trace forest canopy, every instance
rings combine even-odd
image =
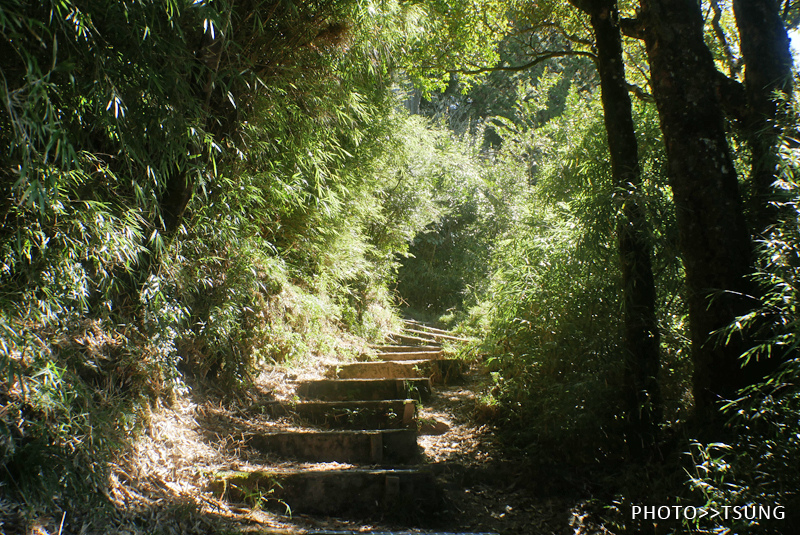
[[[541,463],[629,463],[646,476],[630,487],[618,472],[607,503],[629,504],[664,483],[664,494],[730,505],[770,500],[798,505],[798,251],[800,247],[796,78],[788,35],[800,25],[800,3],[792,0],[591,0],[549,1],[253,0],[6,0],[0,8],[0,451],[0,510],[13,501],[29,516],[86,510],[86,494],[103,502],[109,461],[147,427],[148,414],[195,390],[221,397],[245,396],[262,364],[312,361],[326,354],[351,354],[383,337],[402,315],[432,320],[481,339],[463,354],[490,374],[481,400],[504,443]],[[675,530],[720,530],[714,519],[690,520]],[[737,534],[782,529],[742,520]],[[691,474],[677,482],[662,474],[677,465]],[[608,504],[608,524],[631,522]],[[623,529],[654,529],[634,522]]]

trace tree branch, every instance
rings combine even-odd
[[[650,103],[654,102],[654,97],[639,86],[635,84],[627,83],[627,87],[628,91],[641,101]]]
[[[579,37],[577,34],[569,33],[562,25],[555,22],[547,21],[541,24],[541,28],[551,28],[564,37],[567,41],[584,46],[591,46],[594,44],[593,39],[587,39]],[[533,31],[538,31],[538,29],[534,29]]]
[[[710,5],[714,13],[711,23],[714,33],[722,46],[728,67],[732,76],[737,76],[741,68],[741,66],[736,60],[720,23],[722,11],[717,0],[710,0]]]
[[[554,51],[542,53],[531,61],[522,65],[510,66],[478,67],[471,69],[464,68],[447,70],[446,72],[458,74],[475,75],[489,72],[506,71],[516,72],[526,70],[533,67],[546,60],[560,57],[579,56],[592,58],[595,61],[596,55],[590,52],[584,51],[569,51]]]

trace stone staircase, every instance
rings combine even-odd
[[[211,487],[217,497],[234,502],[258,501],[261,507],[273,506],[278,512],[362,520],[385,520],[410,527],[424,526],[444,508],[444,498],[438,476],[441,472],[434,464],[424,462],[417,441],[419,433],[437,426],[418,422],[418,407],[435,395],[433,385],[458,381],[464,372],[463,362],[446,358],[441,344],[445,341],[456,344],[469,341],[417,322],[407,321],[402,332],[391,335],[387,345],[374,346],[371,360],[329,367],[326,379],[297,382],[293,401],[263,401],[249,410],[268,417],[289,419],[293,425],[290,430],[256,433],[245,438],[245,447],[284,462],[217,473]],[[346,533],[350,531],[302,531],[307,534]]]

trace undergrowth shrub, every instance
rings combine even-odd
[[[611,176],[602,111],[596,98],[572,88],[565,99],[565,112],[540,125],[536,120],[547,105],[550,92],[560,87],[557,76],[545,74],[537,85],[519,84],[518,121],[498,118],[494,127],[504,144],[497,160],[526,185],[515,198],[517,215],[508,222],[491,254],[492,276],[482,304],[472,314],[488,314],[488,319],[471,321],[486,328],[483,346],[494,382],[485,403],[496,404],[504,416],[503,427],[511,441],[537,453],[538,457],[580,462],[625,456],[621,411],[623,384],[621,279],[615,232],[619,209]],[[658,129],[653,109],[639,105],[636,119],[643,124],[641,135],[643,182],[640,193],[658,239],[653,263],[659,286],[659,321],[664,337],[661,381],[669,400],[667,419],[674,422],[685,408],[688,384],[687,353],[684,330],[685,310],[681,296],[681,272],[674,249],[673,208],[665,183],[662,149],[647,135]]]
[[[6,217],[15,224],[3,228],[0,246],[0,393],[3,409],[0,413],[0,467],[4,495],[21,497],[29,513],[43,507],[84,510],[103,498],[94,491],[106,485],[105,459],[124,444],[137,425],[141,409],[160,396],[173,376],[164,365],[175,356],[168,347],[174,338],[172,316],[156,317],[158,304],[145,296],[142,319],[149,327],[131,321],[131,312],[141,306],[120,297],[124,278],[134,270],[142,249],[143,221],[135,209],[126,209],[102,197],[83,199],[77,194],[92,181],[87,173],[72,171],[61,173],[38,206],[24,203],[10,189]]]
[[[508,199],[503,199],[504,192],[502,180],[509,178],[479,152],[479,136],[471,138],[466,134],[460,138],[443,129],[437,129],[422,137],[413,155],[411,172],[427,179],[431,191],[432,217],[422,231],[413,236],[407,255],[402,260],[398,275],[397,291],[403,304],[415,313],[434,318],[445,318],[447,313],[464,309],[474,303],[474,296],[485,286],[489,257],[500,228],[503,226],[501,210],[507,207]],[[450,324],[457,319],[453,315]]]
[[[3,351],[9,380],[0,384],[0,398],[3,408],[0,418],[0,465],[3,493],[6,498],[18,497],[23,505],[19,514],[34,517],[50,508],[75,511],[103,510],[103,495],[96,492],[108,482],[108,468],[104,461],[125,447],[130,437],[138,428],[151,403],[161,394],[159,380],[161,369],[153,355],[148,353],[144,338],[130,332],[114,331],[110,325],[102,321],[84,320],[68,329],[21,327],[20,323],[13,324],[14,333],[9,332],[7,322],[3,326]]]
[[[608,313],[618,308],[619,289],[611,250],[606,258],[595,258],[589,263],[580,248],[581,228],[572,218],[564,214],[554,217],[543,216],[525,235],[520,228],[502,247],[495,258],[508,263],[493,274],[492,326],[485,347],[489,355],[487,362],[495,383],[490,393],[508,410],[504,426],[520,443],[529,445],[538,454],[555,451],[580,458],[593,454],[598,445],[612,441],[615,404],[621,382],[621,363],[615,357],[619,351],[619,314]],[[523,265],[510,265],[512,258],[525,259]],[[574,451],[569,451],[565,444],[574,445]]]

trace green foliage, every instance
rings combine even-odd
[[[487,0],[420,0],[417,4],[424,15],[418,20],[424,31],[414,35],[400,64],[413,80],[427,92],[444,90],[448,83],[447,70],[469,71],[494,66],[499,59],[497,44],[511,28],[509,16],[516,1],[499,2]],[[468,86],[479,79],[479,74],[468,74],[462,71],[461,79]]]
[[[0,397],[4,407],[0,420],[0,449],[5,495],[21,497],[31,511],[44,504],[82,512],[87,507],[103,507],[96,491],[107,483],[107,468],[101,460],[122,446],[137,426],[143,394],[152,389],[154,368],[138,354],[131,354],[122,335],[112,338],[95,323],[84,323],[67,333],[52,333],[49,341],[40,332],[34,334],[29,330],[16,331],[22,336],[4,338],[4,356],[14,364],[14,379],[0,387]]]
[[[4,168],[14,182],[7,194],[14,194],[14,203],[35,206],[44,215],[60,193],[84,198],[112,191],[121,202],[140,207],[146,217],[151,217],[160,193],[175,173],[201,174],[205,162],[196,155],[207,143],[201,121],[201,106],[191,82],[200,75],[185,33],[202,32],[203,7],[187,8],[180,2],[155,3],[145,2],[101,2],[89,8],[70,1],[52,1],[33,6],[18,1],[5,8],[0,22],[4,38],[0,46],[6,59],[2,99],[6,105],[2,142],[11,149],[4,153]],[[75,173],[91,177],[94,188],[74,183]]]
[[[520,445],[586,461],[623,453],[618,396],[622,382],[620,279],[615,231],[621,208],[610,174],[603,119],[590,62],[592,40],[582,15],[565,2],[286,0],[145,1],[7,0],[0,8],[0,219],[0,468],[9,478],[3,489],[36,507],[82,508],[75,496],[102,496],[106,459],[136,435],[144,409],[195,387],[214,388],[221,396],[249,386],[260,363],[311,360],[322,354],[345,353],[352,338],[376,339],[393,319],[392,301],[467,324],[480,334],[494,384],[485,397]],[[780,373],[731,404],[732,424],[743,431],[738,444],[697,446],[694,484],[709,504],[777,500],[796,505],[797,335],[797,153],[785,148],[783,220],[764,247],[761,281],[768,289],[762,308],[739,320],[740,328],[759,327],[764,342],[744,357],[790,356]],[[669,425],[683,421],[689,372],[682,267],[677,259],[674,207],[667,187],[656,110],[648,103],[635,104],[643,179],[638,195],[652,224],[663,353],[662,387]],[[426,95],[428,120],[400,112],[398,81],[412,80]],[[642,48],[627,47],[630,79],[646,89]],[[518,65],[547,54],[560,58],[527,71],[484,73],[485,67]],[[728,60],[721,36],[711,46],[720,65]],[[726,33],[732,29],[728,11],[721,19]]]
[[[134,405],[145,395],[156,396],[170,378],[172,332],[181,312],[162,299],[158,286],[145,287],[141,310],[138,295],[129,295],[131,278],[141,267],[148,251],[157,245],[158,199],[174,173],[198,173],[204,164],[193,149],[206,144],[191,83],[196,64],[183,29],[202,28],[201,9],[186,8],[181,2],[100,2],[89,5],[62,0],[36,3],[12,1],[0,8],[0,50],[3,56],[0,121],[2,213],[4,224],[0,233],[0,322],[3,332],[0,359],[0,393],[8,410],[3,412],[3,470],[12,476],[12,491],[28,496],[32,504],[55,495],[64,507],[77,505],[71,496],[96,494],[88,489],[103,484],[102,460],[134,425]],[[52,465],[65,466],[63,473],[53,473]]]
[[[81,509],[69,496],[102,496],[105,458],[133,437],[142,422],[137,407],[169,399],[187,387],[215,385],[221,392],[249,386],[256,365],[266,360],[284,361],[346,350],[348,335],[377,336],[392,319],[388,286],[410,238],[436,215],[424,177],[416,174],[411,140],[426,127],[399,114],[390,88],[392,63],[403,57],[401,37],[417,24],[422,12],[406,3],[335,0],[308,3],[261,0],[238,2],[85,2],[62,0],[35,3],[13,0],[0,7],[0,50],[3,54],[0,123],[0,218],[0,396],[5,407],[0,416],[0,468],[14,479],[7,491],[36,505]],[[49,463],[65,467],[63,474],[45,471]]]
[[[691,488],[712,507],[782,505],[787,519],[767,521],[747,518],[726,522],[716,519],[705,519],[699,526],[708,529],[730,528],[738,533],[783,533],[795,530],[800,523],[796,511],[799,505],[800,442],[797,432],[797,423],[800,416],[800,394],[796,382],[800,366],[797,354],[800,343],[797,308],[800,297],[800,274],[797,253],[800,247],[798,200],[800,196],[800,154],[792,141],[786,141],[781,149],[782,165],[780,178],[776,185],[776,203],[780,208],[781,218],[761,245],[762,270],[755,277],[767,290],[758,309],[740,318],[725,331],[725,336],[735,336],[738,331],[757,329],[761,342],[741,356],[743,360],[773,358],[780,358],[784,364],[762,383],[745,389],[739,398],[726,403],[725,410],[729,418],[729,427],[737,432],[728,444],[694,444],[693,455],[695,469],[690,481]]]
[[[505,427],[520,443],[541,453],[556,451],[575,460],[587,460],[624,452],[619,414],[622,386],[620,277],[615,231],[620,209],[610,171],[602,110],[595,95],[573,84],[566,97],[563,113],[549,114],[554,102],[552,94],[564,87],[559,75],[545,74],[536,85],[519,83],[515,121],[502,117],[495,118],[493,126],[502,139],[502,148],[494,163],[516,179],[506,181],[517,189],[505,189],[502,198],[510,207],[491,255],[491,282],[483,295],[486,302],[474,310],[475,315],[489,313],[488,330],[483,346],[494,380],[490,403],[499,402],[505,416]],[[680,270],[670,238],[674,235],[671,199],[666,190],[661,149],[657,144],[657,124],[653,110],[641,105],[636,118],[642,125],[643,185],[640,193],[654,226],[654,234],[662,239],[656,248],[656,266],[662,290],[660,317],[664,330],[676,334],[665,336],[664,363],[669,418],[674,419],[685,406],[687,375],[682,319],[685,313],[680,297]]]
[[[516,407],[508,416],[510,429],[517,429],[525,442],[547,450],[549,445],[566,441],[583,445],[577,455],[594,455],[601,437],[609,437],[620,378],[619,343],[619,282],[611,222],[614,218],[612,200],[613,187],[605,164],[604,129],[599,108],[573,92],[568,105],[569,112],[540,128],[530,128],[505,121],[504,128],[497,126],[504,138],[504,152],[512,158],[519,154],[531,154],[534,162],[542,162],[533,178],[536,185],[530,188],[529,214],[507,230],[493,258],[494,273],[489,293],[492,297],[492,329],[486,348],[491,351],[490,363],[497,370],[494,394],[506,407]],[[521,113],[530,119],[546,105],[549,89],[556,86],[554,78],[534,89],[534,98],[522,101]]]
[[[481,161],[474,147],[443,130],[418,130],[419,134],[417,151],[413,156],[411,172],[431,183],[437,218],[426,226],[424,231],[414,237],[408,255],[403,261],[399,272],[397,289],[404,303],[416,310],[441,315],[448,309],[460,306],[469,292],[485,278],[489,247],[499,222],[495,220],[493,205],[488,199],[492,196],[491,172],[485,162]]]

